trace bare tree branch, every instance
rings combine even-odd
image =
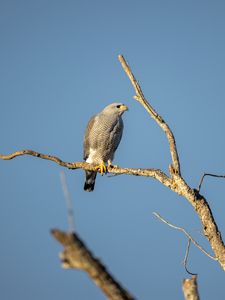
[[[65,162],[63,161],[59,158],[55,156],[44,154],[31,150],[20,150],[7,155],[0,154],[0,159],[6,160],[10,160],[23,155],[29,155],[40,158],[52,161],[56,163],[61,166],[65,167],[69,169],[81,169],[85,170],[96,171],[95,165],[90,164],[85,162]],[[111,165],[107,167],[107,171],[108,173],[117,174],[123,174],[139,176],[152,177],[158,180],[169,188],[172,184],[172,180],[164,173],[161,170],[157,169],[141,169],[127,168],[123,168],[116,166]]]
[[[140,86],[133,74],[128,64],[122,55],[119,55],[118,58],[123,68],[130,80],[135,90],[136,95],[134,97],[146,110],[162,129],[165,133],[167,137],[169,143],[172,160],[173,166],[173,171],[180,175],[180,166],[178,154],[175,139],[173,134],[171,130],[167,124],[163,119],[154,109],[148,102],[145,98]]]
[[[62,262],[62,266],[65,268],[72,268],[82,270],[86,272],[89,276],[108,298],[112,300],[134,300],[134,297],[117,282],[100,261],[99,259],[95,258],[91,252],[79,237],[76,233],[66,233],[57,229],[51,231],[54,238],[60,243],[64,246],[64,250],[60,255]]]
[[[206,176],[209,176],[219,178],[225,178],[225,175],[219,175],[208,173],[204,173],[202,177],[201,178],[198,188],[198,192],[200,192],[200,191],[203,181]]]
[[[158,213],[154,212],[153,213],[154,217],[155,216],[170,227],[180,231],[184,233],[188,238],[189,239],[191,240],[193,244],[201,250],[205,255],[214,260],[218,260],[217,258],[212,256],[201,246],[193,239],[189,233],[187,233],[185,229],[181,227],[176,226],[167,221],[161,216]]]
[[[215,255],[224,271],[225,269],[225,249],[223,241],[219,230],[215,221],[211,210],[205,198],[194,189],[192,189],[184,182],[183,178],[179,178],[175,176],[175,182],[176,186],[175,191],[180,195],[186,198],[193,207],[198,215],[200,220],[202,224],[203,230],[205,236],[208,240],[215,254]]]
[[[16,151],[10,154],[6,155],[0,154],[0,158],[4,160],[10,160],[15,158],[16,157],[24,155],[30,155],[35,157],[44,159],[52,161],[56,163],[61,166],[71,169],[74,169],[81,168],[85,169],[85,164],[86,164],[86,167],[88,167],[87,163],[84,163],[83,162],[79,163],[73,163],[65,162],[58,158],[58,157],[41,153],[31,150],[27,149],[26,150],[22,150]],[[94,167],[93,167],[89,169],[94,171]],[[90,165],[89,166],[90,168]]]
[[[123,56],[120,54],[119,59],[135,90],[136,94],[135,99],[139,101],[161,128],[162,128],[166,135],[169,143],[172,160],[172,165],[170,168],[171,177],[169,177],[159,169],[140,169],[122,168],[114,166],[108,166],[107,171],[114,174],[123,174],[139,176],[151,177],[156,179],[176,193],[186,198],[193,207],[198,215],[203,227],[203,231],[210,244],[221,267],[225,270],[225,247],[220,233],[210,208],[206,200],[196,189],[192,189],[185,181],[182,177],[180,171],[180,165],[175,140],[172,132],[161,116],[159,116],[145,98],[140,87]],[[0,158],[7,160],[23,155],[30,155],[44,159],[50,160],[64,167],[71,169],[79,169],[96,171],[95,166],[92,165],[85,162],[75,162],[73,163],[65,162],[54,156],[42,154],[31,150],[23,150],[21,151],[17,151],[9,155],[0,155]]]
[[[200,299],[199,296],[197,282],[197,276],[195,275],[191,277],[193,278],[188,279],[184,279],[182,285],[183,292],[184,294],[185,300],[198,300]]]
[[[155,111],[145,98],[139,85],[126,61],[121,54],[118,58],[123,68],[130,80],[135,90],[136,95],[135,99],[141,103],[151,116],[158,124],[162,128],[166,135],[170,146],[170,150],[172,159],[172,168],[171,166],[170,171],[172,182],[172,186],[169,186],[173,191],[186,198],[193,207],[198,215],[202,223],[204,234],[207,238],[223,270],[225,270],[225,247],[220,233],[217,226],[210,208],[205,198],[195,189],[191,189],[182,177],[180,171],[180,165],[175,140],[172,132],[169,127],[162,118]]]

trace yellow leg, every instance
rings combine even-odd
[[[107,172],[107,168],[104,163],[105,162],[101,162],[101,164],[95,167],[96,171],[100,171],[101,176],[102,175]]]

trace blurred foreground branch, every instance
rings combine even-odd
[[[73,210],[72,201],[67,184],[65,173],[62,170],[60,173],[60,178],[65,200],[67,211],[68,224],[69,228],[69,232],[73,233],[74,231],[75,233],[75,219]]]
[[[134,297],[130,295],[128,291],[123,288],[112,276],[107,270],[103,264],[96,258],[82,241],[76,233],[66,233],[57,229],[51,231],[53,236],[64,248],[63,252],[60,253],[60,257],[62,261],[62,266],[65,268],[72,268],[82,270],[86,272],[95,283],[104,293],[109,299],[114,300],[134,300]]]
[[[188,279],[184,279],[182,285],[183,292],[184,294],[185,300],[198,300],[200,299],[199,296],[197,282],[197,276],[193,275],[192,278]]]

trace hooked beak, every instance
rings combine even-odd
[[[120,107],[120,111],[124,111],[123,112],[128,110],[128,107],[125,105],[121,105]]]

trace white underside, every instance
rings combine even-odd
[[[95,159],[96,150],[93,150],[91,147],[90,149],[89,156],[88,157],[86,161],[86,162],[91,164],[94,163]]]

